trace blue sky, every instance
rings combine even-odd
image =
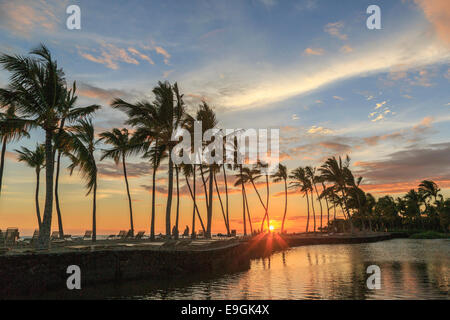
[[[98,131],[123,126],[124,114],[107,107],[112,97],[121,97],[126,100],[151,99],[151,90],[158,80],[177,81],[189,105],[194,108],[203,98],[216,108],[221,127],[280,128],[282,159],[291,167],[310,164],[317,165],[327,156],[349,154],[352,158],[354,169],[364,176],[367,189],[376,192],[403,192],[424,178],[433,178],[445,188],[450,187],[450,96],[450,6],[447,0],[359,1],[354,0],[334,1],[315,0],[179,1],[0,1],[0,52],[25,54],[41,42],[49,46],[70,81],[77,80],[81,105],[97,103],[105,106],[95,119]],[[381,30],[367,30],[366,25],[366,9],[371,3],[381,7]],[[67,16],[65,10],[72,3],[81,7],[81,30],[68,30],[65,25]],[[32,145],[42,137],[38,132],[34,138],[8,147],[9,153],[19,145]],[[8,74],[0,69],[0,87],[7,84]]]

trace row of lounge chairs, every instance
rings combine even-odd
[[[19,234],[18,228],[8,228],[4,233],[0,228],[0,247],[13,247],[20,243],[21,244],[27,244],[34,245],[39,237],[39,231],[37,228],[30,239],[20,239]],[[62,240],[58,231],[53,231],[50,237],[51,242],[56,244],[61,243],[71,242],[79,240],[84,241],[88,241],[92,240],[92,231],[89,230],[85,232],[83,237],[76,238],[66,234]],[[135,235],[133,237],[131,230],[127,231],[121,230],[118,235],[112,235],[108,236],[107,240],[142,240],[146,231],[140,231]]]
[[[8,228],[4,234],[1,229],[0,232],[0,246],[4,246],[8,247],[10,246],[14,246],[17,241],[19,238],[19,233],[18,228]]]

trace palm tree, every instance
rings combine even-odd
[[[78,121],[75,125],[70,128],[72,138],[71,143],[74,156],[72,163],[69,167],[71,175],[75,167],[78,167],[81,173],[82,177],[86,182],[87,191],[86,195],[93,194],[92,225],[92,241],[96,242],[96,205],[97,183],[97,172],[98,172],[94,155],[96,149],[96,145],[100,142],[95,137],[95,130],[91,119],[83,119]]]
[[[261,226],[261,230],[262,230],[265,219],[267,218],[268,225],[268,229],[270,232],[270,222],[268,210],[269,206],[270,191],[269,190],[269,179],[268,164],[258,160],[256,166],[260,173],[264,172],[266,183],[266,203],[265,207],[266,209],[264,217]]]
[[[251,169],[247,167],[246,167],[242,169],[242,173],[241,173],[243,180],[244,183],[249,182],[251,183],[265,212],[264,217],[264,219],[267,215],[267,224],[268,232],[270,229],[270,221],[267,212],[267,208],[262,199],[260,194],[257,189],[256,186],[255,182],[261,177],[261,172],[259,169],[255,168]],[[262,220],[261,229],[261,233],[263,230],[263,224],[265,221],[265,219]]]
[[[207,208],[207,222],[206,237],[211,238],[212,217],[213,205],[213,187],[215,171],[214,168],[214,164],[210,163],[207,166],[209,173],[209,183],[208,190],[206,190],[206,182],[204,177],[203,172],[202,166],[200,166],[201,174],[203,180],[205,191],[206,202]],[[208,130],[210,130],[216,127],[218,122],[215,114],[211,107],[207,104],[204,100],[197,111],[196,118],[197,121],[201,121],[202,129],[202,136]]]
[[[353,232],[353,225],[349,209],[348,202],[348,195],[346,183],[345,179],[344,168],[348,167],[350,160],[347,155],[345,162],[342,161],[340,156],[338,161],[335,157],[328,158],[324,164],[319,168],[321,175],[325,182],[330,182],[336,196],[339,191],[342,195],[341,199],[343,201],[339,201],[341,208],[343,203],[343,213],[349,221],[350,223],[352,234]]]
[[[53,195],[54,155],[52,143],[54,134],[58,127],[59,117],[60,116],[59,109],[64,105],[66,97],[66,88],[63,70],[58,67],[57,62],[53,60],[49,51],[43,44],[36,49],[29,53],[33,56],[29,57],[17,55],[13,56],[4,54],[0,56],[0,62],[6,70],[12,73],[10,80],[9,86],[7,90],[0,90],[0,94],[3,104],[9,104],[13,105],[17,108],[17,112],[27,119],[32,121],[38,126],[44,129],[45,133],[46,173],[46,194],[42,226],[39,233],[38,244],[38,248],[48,248],[49,243],[52,218]]]
[[[285,192],[285,200],[284,213],[282,221],[281,233],[284,233],[284,229],[285,221],[287,210],[287,198],[288,200],[287,191],[287,167],[281,164],[279,164],[278,169],[271,177],[275,183],[282,181],[284,182]]]
[[[307,176],[304,168],[300,167],[294,169],[289,176],[289,178],[294,180],[290,182],[290,187],[298,190],[303,193],[303,194],[307,201],[307,217],[306,232],[309,232],[309,222],[310,218],[309,201],[308,193],[311,189],[311,182]]]
[[[202,227],[204,233],[206,233],[206,229],[205,228],[196,203],[196,165],[194,164],[183,164],[182,167],[183,173],[185,177],[186,184],[188,187],[191,197],[193,201],[193,212],[192,227],[192,231],[191,236],[193,239],[196,238],[195,227],[195,216],[196,212],[198,217]],[[192,175],[193,177],[193,187],[191,188],[188,178]]]
[[[313,222],[314,232],[316,232],[316,220],[314,202],[314,195],[313,197],[314,192],[314,188],[315,184],[314,180],[315,176],[315,169],[309,166],[305,167],[305,172],[306,176],[310,181],[310,188],[311,203],[313,214]]]
[[[35,169],[36,175],[36,180],[35,201],[36,211],[39,229],[41,228],[41,218],[39,204],[39,193],[40,171],[44,167],[45,163],[45,149],[44,145],[37,144],[34,151],[24,147],[20,148],[23,150],[14,150],[19,154],[18,159],[19,162],[25,162],[27,166]]]
[[[437,199],[437,198],[439,194],[440,190],[435,182],[428,180],[423,180],[419,185],[419,193],[421,193],[424,199],[428,209],[429,211],[429,205],[427,201],[429,199],[433,197],[436,203]]]
[[[116,165],[122,162],[123,171],[128,199],[130,220],[130,225],[131,235],[134,236],[134,228],[133,219],[132,202],[130,193],[128,180],[126,166],[126,158],[130,152],[130,137],[128,129],[124,128],[122,129],[114,128],[110,131],[102,132],[99,136],[105,143],[111,145],[112,148],[104,150],[100,160],[101,161],[106,158],[113,159]]]
[[[323,179],[321,179],[322,191],[320,198],[324,198],[326,203],[327,211],[327,226],[329,226],[330,218],[330,209],[328,199],[328,194],[326,192],[326,187],[324,183]]]
[[[149,158],[153,168],[152,177],[152,208],[151,217],[150,238],[152,241],[155,240],[155,230],[156,208],[155,209],[156,202],[156,173],[161,163],[161,161],[166,155],[164,151],[165,147],[164,145],[159,144],[159,140],[157,137],[154,142],[149,149],[144,155],[145,158]]]
[[[243,216],[244,236],[248,235],[247,234],[246,223],[247,218],[246,217],[246,211],[249,222],[250,226],[250,233],[254,233],[253,232],[250,213],[248,209],[246,192],[245,185],[249,180],[249,179],[248,175],[244,173],[248,168],[244,168],[242,164],[238,164],[235,166],[239,169],[239,173],[235,174],[236,179],[234,183],[235,187],[240,185],[241,187],[242,200],[243,210]]]
[[[70,157],[69,143],[70,137],[67,137],[65,126],[67,122],[71,123],[76,120],[91,116],[96,110],[100,109],[100,105],[92,105],[85,107],[75,107],[77,99],[76,92],[76,83],[74,82],[71,89],[66,90],[66,97],[64,105],[60,109],[60,118],[58,131],[54,138],[54,152],[57,152],[56,159],[55,192],[55,204],[58,221],[59,235],[60,239],[64,239],[64,234],[60,204],[59,197],[59,188],[60,164],[62,155]]]
[[[8,143],[21,138],[22,137],[29,137],[28,131],[27,131],[32,124],[31,122],[21,119],[16,116],[14,107],[5,105],[6,110],[4,113],[0,113],[0,140],[2,145],[1,149],[0,162],[0,194],[1,196],[2,185],[2,181],[4,169],[6,149]],[[0,102],[1,104],[1,97]]]
[[[144,151],[149,148],[152,142],[157,140],[156,150],[161,150],[170,155],[173,148],[176,142],[171,140],[172,134],[177,127],[183,124],[185,116],[183,97],[179,92],[176,82],[172,87],[169,82],[158,82],[158,85],[152,91],[156,99],[151,103],[144,101],[133,104],[126,102],[121,99],[114,99],[111,106],[126,112],[129,117],[126,124],[136,127],[136,136],[140,137],[142,144],[136,148]],[[173,175],[174,165],[170,156],[168,159],[168,190],[166,210],[166,235],[171,236],[171,211],[173,188]]]
[[[420,193],[413,189],[411,189],[406,193],[404,197],[406,201],[407,208],[407,212],[408,216],[415,218],[415,219],[417,223],[421,223],[423,228],[423,221],[421,218],[421,214],[420,207],[424,200],[422,193]]]

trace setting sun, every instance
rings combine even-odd
[[[272,231],[274,230],[274,226],[272,225],[270,225],[269,230]]]

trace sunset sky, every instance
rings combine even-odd
[[[353,172],[363,176],[363,189],[378,196],[388,193],[397,196],[414,187],[423,179],[433,179],[450,197],[450,0],[361,1],[285,0],[210,1],[8,1],[0,0],[0,53],[25,54],[42,42],[47,45],[70,81],[77,81],[80,106],[96,103],[104,107],[96,114],[95,123],[97,132],[124,126],[125,114],[108,107],[112,98],[119,97],[132,102],[145,98],[152,100],[151,90],[159,80],[177,81],[191,111],[204,99],[216,109],[220,128],[280,128],[281,160],[289,169],[307,165],[319,166],[324,159],[333,155],[351,155]],[[32,147],[45,139],[42,130],[35,130],[30,138],[8,145],[2,194],[0,201],[0,229],[16,226],[29,235],[37,226],[34,203],[35,173],[17,161],[14,150],[22,146]],[[108,234],[129,228],[128,207],[122,171],[110,161],[102,161],[99,165],[98,234]],[[67,233],[80,234],[91,227],[91,202],[77,173],[71,176],[65,168],[59,185],[64,226]],[[127,159],[135,217],[135,229],[149,232],[151,203],[151,167],[145,160],[136,157]],[[289,196],[287,230],[291,231],[304,230],[306,207],[304,198],[292,191]],[[157,186],[157,232],[164,232],[165,196],[167,183],[165,165],[159,171]],[[276,228],[280,226],[284,202],[282,183],[271,186],[270,214]],[[231,188],[231,229],[242,230],[242,200],[238,189]],[[66,25],[66,7],[75,3],[81,7],[81,30],[67,30]],[[372,4],[380,5],[382,30],[366,29],[366,8]],[[181,232],[192,220],[192,205],[182,186]],[[252,189],[249,199],[254,224],[261,220],[263,211]],[[219,203],[215,201],[213,232],[225,231]],[[9,73],[0,69],[0,87],[7,87]],[[206,220],[205,202],[200,200],[200,208]],[[43,212],[44,187],[41,183],[41,207]],[[68,160],[63,159],[63,166],[67,168]]]

